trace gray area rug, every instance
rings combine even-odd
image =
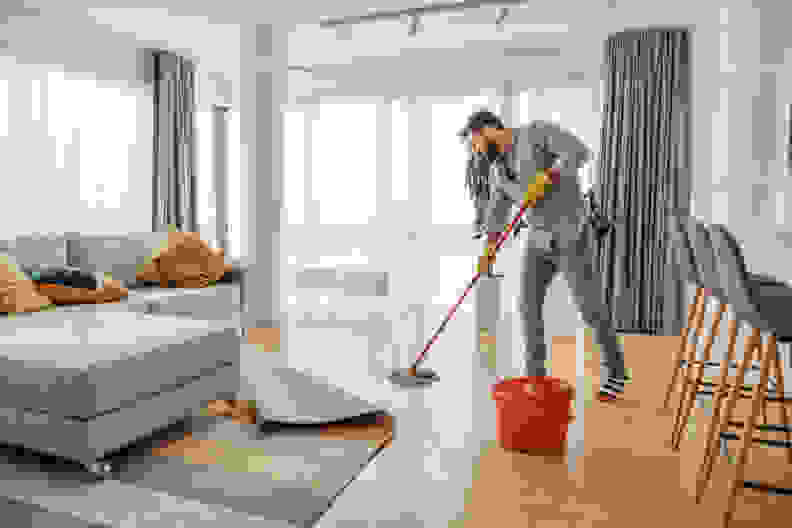
[[[58,458],[8,446],[0,446],[0,496],[13,498],[8,507],[24,521],[18,526],[32,526],[24,519],[51,515],[55,526],[122,526],[146,527],[201,526],[245,527],[282,528],[289,526],[311,526],[331,507],[336,497],[352,482],[379,451],[379,444],[366,440],[331,439],[319,436],[317,424],[337,422],[373,422],[380,411],[370,403],[290,368],[272,368],[257,397],[262,425],[239,425],[225,419],[197,417],[141,440],[114,458],[119,467],[118,473],[104,482],[98,481],[76,464]],[[218,463],[206,465],[188,463],[181,457],[151,455],[151,449],[169,439],[182,438],[188,429],[193,439],[213,441],[218,447],[216,454]]]
[[[378,441],[321,438],[315,426],[271,424],[259,425],[239,425],[229,420],[203,417],[158,433],[115,457],[118,472],[107,481],[98,481],[75,464],[57,458],[8,447],[0,447],[0,493],[24,504],[16,508],[20,517],[49,513],[62,522],[52,526],[102,526],[195,526],[251,526],[254,520],[263,528],[282,528],[288,526],[313,526],[331,507],[335,500],[381,450]],[[153,456],[150,449],[170,438],[180,438],[188,428],[194,440],[209,440],[215,447],[213,464],[190,463],[181,456]]]
[[[46,528],[101,528],[107,525],[86,522],[68,513],[48,511],[41,507],[5,498],[0,498],[0,519],[2,519],[2,525],[11,528],[23,527]]]
[[[142,455],[129,457],[118,477],[121,482],[199,501],[203,503],[224,505],[234,511],[260,516],[267,519],[288,521],[300,526],[312,526],[331,506],[335,499],[359,474],[379,450],[379,443],[365,440],[332,439],[320,437],[315,427],[264,426],[242,426],[226,420],[208,420],[190,427],[193,439],[213,441],[217,463],[208,465],[189,463],[183,457]]]

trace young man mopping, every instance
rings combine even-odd
[[[495,261],[495,244],[504,228],[513,205],[527,202],[531,205],[525,214],[526,232],[522,260],[520,310],[525,351],[525,376],[547,377],[546,361],[547,353],[544,339],[543,306],[549,284],[559,271],[563,272],[584,322],[593,329],[594,342],[601,346],[601,384],[597,397],[602,401],[611,401],[623,394],[626,378],[623,351],[600,297],[599,277],[595,277],[592,248],[583,228],[587,221],[582,190],[578,179],[580,170],[591,157],[590,150],[573,134],[552,123],[536,121],[516,129],[505,129],[500,119],[489,111],[481,110],[472,115],[459,136],[469,138],[474,161],[469,168],[467,184],[473,194],[477,210],[477,227],[488,234],[486,252],[479,260],[479,271],[486,274]]]

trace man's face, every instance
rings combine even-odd
[[[487,149],[487,139],[485,129],[474,131],[471,134],[471,148],[474,153],[486,153]]]
[[[490,161],[493,161],[498,154],[498,149],[496,139],[496,129],[487,127],[477,131],[473,131],[471,134],[471,148],[474,153],[486,154]]]

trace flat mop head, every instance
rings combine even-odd
[[[434,382],[439,381],[439,377],[436,372],[430,369],[420,369],[408,368],[406,369],[399,369],[392,372],[388,379],[393,384],[404,388],[428,386]]]

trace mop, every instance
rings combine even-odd
[[[439,380],[437,373],[430,369],[421,369],[417,368],[425,361],[428,351],[442,332],[470,291],[482,276],[482,272],[478,271],[473,277],[457,302],[451,309],[444,320],[426,344],[423,350],[409,368],[396,370],[391,373],[388,379],[393,384],[402,387],[408,387],[425,386]],[[535,200],[541,197],[544,193],[538,189],[543,188],[543,183],[536,183],[538,188],[532,192],[533,199],[526,198],[523,202],[521,208],[512,221],[499,236],[493,255],[497,253],[520,221],[524,212],[535,204]],[[557,174],[548,175],[552,182],[556,180]]]

